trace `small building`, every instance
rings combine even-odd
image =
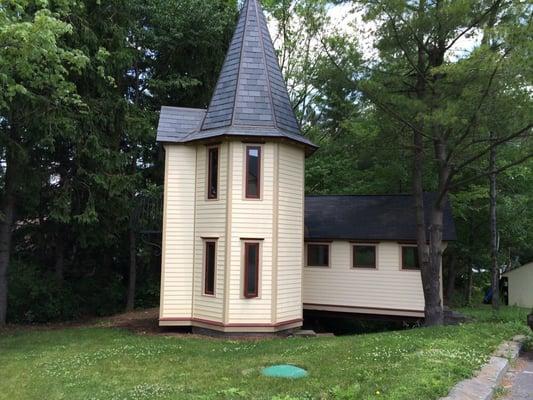
[[[244,4],[208,110],[173,107],[162,107],[157,139],[166,149],[160,325],[169,326],[190,326],[228,332],[274,332],[302,326],[304,308],[404,316],[422,316],[424,307],[421,279],[416,260],[414,202],[411,196],[305,197],[305,159],[318,148],[300,132],[259,0],[246,0]],[[453,240],[453,222],[448,208],[444,240]]]
[[[532,262],[510,270],[501,275],[507,282],[508,305],[517,306],[528,308],[533,308],[533,262]]]
[[[303,307],[307,310],[315,310],[391,316],[424,317],[424,298],[418,261],[416,241],[416,221],[414,203],[412,195],[349,196],[307,196],[305,204],[305,262],[303,286]],[[451,210],[448,204],[444,212],[443,252],[448,241],[455,240],[455,229]],[[433,194],[425,194],[425,204],[430,205],[434,201]],[[442,278],[441,274],[441,299],[442,295]]]

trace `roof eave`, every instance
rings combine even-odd
[[[244,140],[257,140],[259,139],[263,141],[274,140],[285,140],[300,145],[304,146],[306,155],[307,158],[312,155],[319,147],[303,136],[302,139],[294,137],[290,137],[280,132],[280,134],[276,136],[266,136],[246,134],[233,133],[230,131],[225,131],[214,133],[211,135],[200,137],[195,137],[195,134],[201,131],[194,131],[181,138],[159,137],[155,140],[159,143],[177,144],[196,143],[208,142],[214,139],[220,139],[225,137],[240,138]]]

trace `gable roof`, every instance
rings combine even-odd
[[[188,142],[228,135],[277,138],[283,138],[303,144],[311,151],[317,148],[311,141],[302,135],[291,104],[285,83],[268,29],[267,22],[258,0],[246,0],[243,7],[211,101],[207,110],[162,107],[157,138],[158,142]]]
[[[347,240],[371,240],[416,241],[416,223],[414,198],[410,195],[363,195],[329,196],[305,196],[305,238],[309,240],[317,240],[321,239],[330,240],[336,239]],[[444,223],[443,240],[447,241],[456,240],[455,226],[451,208],[447,201],[444,214]],[[425,193],[426,221],[429,215],[430,204],[435,198],[435,194]]]
[[[522,264],[518,266],[510,268],[506,270],[502,273],[502,276],[507,275],[523,268],[533,268],[533,261],[531,262]]]

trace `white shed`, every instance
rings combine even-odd
[[[533,262],[522,265],[522,266],[503,273],[503,277],[508,279],[508,295],[509,305],[514,305],[529,308],[533,308]]]

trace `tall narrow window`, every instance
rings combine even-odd
[[[218,195],[218,147],[208,148],[208,199],[217,199]]]
[[[402,246],[402,269],[407,270],[420,270],[418,255],[418,251],[416,246]]]
[[[205,255],[204,278],[204,294],[209,295],[215,295],[215,285],[216,263],[216,241],[205,241]]]
[[[246,198],[252,199],[256,199],[260,198],[261,172],[261,148],[258,146],[247,146],[246,149]]]
[[[246,242],[244,250],[244,298],[253,298],[258,297],[259,275],[259,243]]]

